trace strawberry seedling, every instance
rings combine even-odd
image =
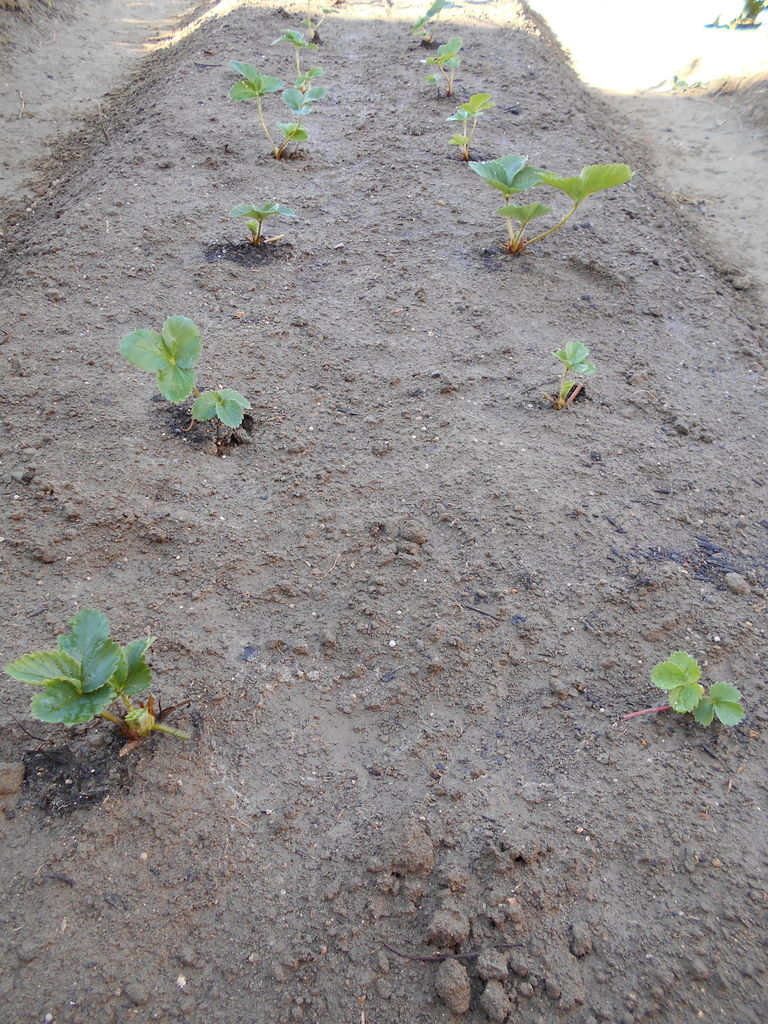
[[[307,0],[307,10],[306,17],[302,20],[302,24],[308,29],[309,42],[320,42],[318,30],[327,15],[335,13],[334,8],[326,7],[320,9],[319,15],[315,18],[312,12],[312,0]]]
[[[137,741],[153,731],[163,732],[186,740],[189,734],[162,724],[152,696],[143,704],[134,705],[131,698],[149,689],[153,677],[144,657],[155,638],[148,637],[135,640],[123,647],[111,639],[108,619],[96,610],[82,610],[70,622],[70,633],[58,637],[57,649],[26,654],[4,667],[5,672],[18,681],[41,688],[32,699],[31,710],[34,717],[44,722],[65,724],[69,726],[90,722],[96,717],[102,717],[118,725],[131,741]],[[107,710],[114,704],[120,704],[123,715]]]
[[[241,425],[245,410],[251,407],[249,401],[238,392],[229,389],[201,392],[196,388],[194,367],[202,350],[200,332],[191,320],[182,316],[174,316],[165,320],[161,334],[151,330],[142,329],[131,332],[121,340],[120,353],[134,366],[155,373],[159,390],[167,400],[175,404],[183,402],[191,395],[196,396],[191,411],[192,420],[207,420],[216,417],[225,425],[234,429]]]
[[[246,226],[251,234],[250,243],[256,246],[276,242],[285,236],[279,235],[266,239],[262,238],[263,223],[268,217],[278,215],[289,218],[295,218],[296,214],[293,210],[279,203],[273,202],[267,202],[261,208],[246,203],[240,204],[231,211],[230,216],[244,218]]]
[[[445,95],[450,98],[453,94],[453,90],[455,74],[461,63],[461,59],[458,55],[463,45],[461,37],[454,37],[444,44],[438,47],[435,56],[426,58],[426,64],[437,66],[437,73],[430,74],[426,80],[429,84],[434,84],[437,88],[439,97],[441,84],[445,85]]]
[[[540,241],[562,228],[586,199],[597,192],[616,187],[629,181],[632,176],[632,170],[625,164],[591,165],[583,168],[578,177],[565,178],[547,171],[525,167],[525,157],[511,156],[494,161],[470,162],[469,166],[493,187],[501,191],[505,196],[506,204],[495,212],[506,218],[508,238],[503,247],[512,254],[521,253],[527,246]],[[510,205],[508,201],[511,194],[522,192],[537,185],[547,185],[561,191],[571,199],[572,206],[554,226],[530,239],[525,238],[526,227],[534,220],[551,212],[551,208],[539,203],[523,205]]]
[[[697,661],[686,652],[679,651],[672,654],[667,660],[656,665],[650,675],[651,683],[668,693],[668,704],[635,712],[624,716],[625,720],[642,715],[671,710],[681,714],[692,713],[696,722],[704,726],[710,725],[716,717],[723,725],[736,725],[744,718],[745,712],[741,702],[741,695],[738,689],[729,683],[717,682],[711,685],[708,691],[699,683],[701,669]]]
[[[496,106],[492,100],[490,94],[484,93],[472,94],[466,103],[460,105],[454,114],[447,118],[448,121],[460,121],[463,126],[463,132],[454,134],[448,144],[461,147],[461,158],[466,161],[470,161],[470,151],[474,138],[478,118],[486,111]]]
[[[261,75],[252,65],[237,61],[230,61],[230,65],[243,79],[234,84],[229,91],[230,98],[236,101],[243,101],[255,99],[261,127],[272,149],[272,154],[275,159],[281,159],[288,155],[288,147],[307,140],[308,134],[302,123],[303,119],[312,112],[314,103],[325,95],[325,88],[316,86],[312,87],[310,83],[313,78],[322,73],[319,69],[312,69],[299,77],[296,88],[283,89],[284,83],[273,76]],[[276,142],[265,121],[262,101],[265,96],[282,90],[282,101],[296,117],[295,121],[277,124],[284,138],[280,144]]]
[[[416,36],[420,36],[422,45],[428,46],[432,44],[433,40],[433,35],[436,30],[440,15],[443,10],[454,8],[456,5],[448,0],[434,0],[427,12],[414,23],[411,30],[412,34]]]
[[[555,398],[546,393],[545,396],[556,410],[561,410],[571,405],[583,388],[583,384],[577,384],[568,378],[573,374],[590,375],[595,372],[595,365],[586,359],[589,354],[588,347],[579,342],[569,342],[561,349],[552,353],[565,365],[558,394]]]

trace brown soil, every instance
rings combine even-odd
[[[498,200],[447,148],[453,102],[435,98],[408,27],[419,9],[348,0],[320,29],[328,95],[316,112],[302,160],[272,161],[250,105],[229,102],[233,58],[290,78],[292,54],[269,43],[300,20],[302,7],[206,3],[214,15],[147,60],[82,131],[61,143],[31,202],[6,204],[1,332],[4,620],[0,633],[2,662],[50,646],[78,608],[103,609],[121,642],[152,633],[156,691],[166,705],[192,698],[171,720],[194,739],[153,738],[119,759],[120,740],[106,723],[65,730],[32,720],[27,689],[4,676],[0,731],[3,910],[0,1021],[87,1024],[187,1020],[207,1024],[401,1024],[471,1021],[761,1024],[768,1014],[765,960],[765,621],[768,562],[764,312],[758,287],[739,287],[709,240],[669,197],[651,154],[610,106],[581,86],[548,33],[517,4],[485,3],[439,30],[465,39],[458,98],[487,89],[499,104],[478,129],[478,156],[527,153],[532,163],[573,173],[589,162],[628,161],[637,171],[631,185],[589,201],[569,228],[517,258],[502,253]],[[209,431],[190,436],[146,376],[118,356],[121,336],[177,313],[191,317],[203,331],[202,384],[237,387],[253,402],[251,431],[221,455]],[[742,689],[748,715],[738,727],[704,729],[676,715],[621,716],[659,702],[648,669],[678,648],[702,661],[706,680],[729,679]],[[232,261],[243,236],[227,212],[244,200],[279,200],[299,213],[271,259]],[[557,386],[556,347],[584,340],[598,368],[578,406],[556,414],[541,395]]]

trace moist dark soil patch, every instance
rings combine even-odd
[[[191,403],[176,405],[169,403],[160,395],[153,395],[152,401],[161,406],[163,423],[167,430],[180,441],[193,447],[213,451],[220,455],[242,446],[251,443],[251,437],[257,429],[257,423],[253,414],[245,412],[240,427],[232,429],[221,423],[216,418],[206,421],[193,421],[191,417]]]
[[[275,243],[263,243],[257,246],[247,241],[237,242],[215,242],[207,244],[204,248],[204,258],[207,263],[214,263],[225,260],[249,267],[257,267],[273,261],[284,259],[291,256],[293,248],[292,244],[287,242]]]
[[[131,773],[126,763],[118,758],[118,752],[127,740],[116,732],[112,737],[93,746],[83,743],[27,752],[22,759],[26,769],[25,781],[18,808],[34,806],[56,816],[68,815],[103,799],[111,792],[124,789],[130,785]]]

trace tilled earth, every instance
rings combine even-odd
[[[527,153],[532,164],[575,174],[587,163],[627,161],[636,171],[631,184],[588,201],[568,228],[516,258],[502,253],[498,200],[447,147],[454,101],[436,97],[408,27],[421,9],[349,0],[324,22],[316,59],[328,88],[300,160],[272,161],[252,106],[228,101],[234,58],[290,80],[293,55],[271,41],[300,22],[302,7],[207,3],[176,43],[148,60],[95,124],[62,146],[36,203],[7,213],[2,328],[3,662],[51,646],[80,607],[105,611],[120,642],[151,633],[155,689],[165,706],[192,699],[171,718],[193,740],[151,739],[123,758],[107,723],[62,730],[32,720],[28,690],[4,676],[0,724],[3,912],[0,1021],[99,1024],[185,1019],[207,1024],[381,1024],[465,1021],[761,1024],[768,1014],[765,962],[765,615],[768,578],[765,313],[752,291],[735,289],[653,180],[646,154],[614,129],[609,108],[582,88],[546,30],[517,2],[470,5],[441,22],[437,39],[464,38],[457,100],[488,90],[499,104],[478,127],[477,157]],[[200,384],[238,388],[254,405],[238,444],[187,423],[117,351],[123,334],[176,314],[191,317],[203,332]],[[701,660],[706,683],[724,678],[741,688],[748,715],[738,727],[704,729],[669,713],[622,721],[623,714],[659,703],[649,668],[680,648]],[[299,215],[268,255],[253,259],[228,211],[240,202],[285,202]],[[558,386],[554,350],[572,339],[587,343],[598,370],[573,408],[556,414],[542,395]]]

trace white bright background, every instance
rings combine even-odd
[[[751,30],[705,29],[718,16],[724,25],[741,12],[743,4],[732,0],[576,0],[529,0],[530,6],[544,18],[572,56],[577,71],[588,84],[613,92],[628,93],[654,88],[669,89],[675,74],[691,84],[768,72],[768,9],[760,16],[761,28]]]

